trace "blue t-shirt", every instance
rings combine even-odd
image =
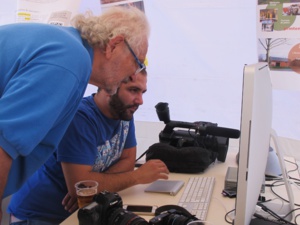
[[[70,215],[63,207],[61,203],[63,199],[68,192],[60,163],[60,161],[78,164],[91,165],[94,172],[103,172],[118,161],[124,149],[131,148],[136,146],[135,128],[133,119],[130,121],[123,121],[110,119],[103,115],[96,105],[91,95],[83,99],[75,116],[67,130],[60,144],[58,149],[50,158],[25,184],[20,190],[13,195],[8,208],[9,212],[14,214],[18,218],[22,219],[33,218],[47,218],[48,220],[55,221],[59,223]]]
[[[75,28],[35,23],[24,23],[0,26],[0,145],[13,159],[12,165],[3,198],[18,190],[21,186],[51,155],[57,147],[70,122],[76,112],[86,88],[92,68],[93,50],[86,42],[82,40],[79,33]]]

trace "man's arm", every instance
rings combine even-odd
[[[62,166],[66,182],[68,189],[68,193],[65,197],[62,203],[69,212],[72,212],[77,209],[76,194],[74,184],[79,181],[88,179],[91,180],[96,180],[99,184],[98,192],[105,190],[112,192],[117,192],[132,186],[139,184],[144,184],[152,182],[158,179],[168,179],[168,174],[169,172],[166,166],[162,161],[158,160],[151,160],[147,162],[142,166],[134,171],[134,167],[136,154],[136,148],[124,150],[122,155],[119,161],[107,171],[104,173],[92,172],[92,167],[89,165],[84,165],[69,163],[62,162]]]
[[[2,199],[3,195],[6,185],[8,177],[9,172],[11,167],[12,162],[12,158],[0,147],[0,166],[1,164],[0,171],[0,206],[2,205]],[[0,207],[0,224],[1,224],[2,216],[2,207]]]
[[[132,171],[119,173],[100,173],[91,171],[91,166],[77,164],[67,163],[62,162],[62,166],[68,189],[69,193],[75,197],[75,189],[74,187],[75,183],[81,180],[96,180],[99,184],[98,191],[106,190],[112,192],[117,192],[138,184],[144,184],[152,182],[158,179],[168,179],[168,174],[169,172],[165,164],[160,160],[150,160],[138,169]]]
[[[62,167],[69,193],[75,196],[75,189],[74,187],[75,183],[81,180],[96,180],[99,184],[98,190],[101,191],[106,190],[112,192],[116,192],[120,191],[137,184],[143,184],[152,182],[158,179],[168,179],[167,175],[169,172],[166,166],[162,161],[158,160],[153,160],[146,163],[142,166],[136,170],[134,170],[135,161],[136,155],[136,147],[131,147],[133,148],[124,149],[120,158],[118,162],[114,165],[110,167],[107,171],[103,172],[92,172],[92,166],[79,164],[62,162]]]
[[[106,172],[107,173],[117,173],[131,171],[134,169],[136,156],[136,147],[131,147],[133,148],[124,149],[121,156],[116,164],[110,167]]]

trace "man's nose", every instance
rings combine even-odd
[[[143,95],[142,94],[138,94],[135,99],[135,103],[141,105],[143,104]]]

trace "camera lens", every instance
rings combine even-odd
[[[183,215],[176,214],[172,214],[169,216],[168,225],[185,225],[194,220],[192,219],[191,219]]]
[[[131,212],[123,209],[124,208],[118,208],[112,212],[109,219],[108,220],[108,224],[106,225],[148,225],[148,223],[146,220]]]

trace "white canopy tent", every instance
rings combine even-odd
[[[144,103],[135,114],[135,120],[147,124],[154,122],[159,122],[154,106],[159,102],[169,102],[171,120],[175,120],[192,122],[197,121],[207,121],[216,123],[220,126],[239,129],[240,123],[242,84],[243,68],[245,64],[251,64],[258,61],[257,46],[256,24],[257,20],[256,1],[248,0],[217,0],[213,1],[183,0],[144,0],[145,12],[151,24],[151,34],[148,55],[148,91],[144,96]],[[300,152],[298,148],[300,137],[300,107],[298,101],[300,97],[300,91],[293,88],[293,90],[286,90],[273,89],[273,127],[282,138],[286,155],[292,155],[300,160]],[[0,8],[0,24],[13,23],[15,18],[15,13],[17,5],[17,0],[9,1]],[[100,1],[90,0],[81,0],[80,11],[92,10],[96,14],[101,13]],[[88,85],[86,96],[95,91],[96,87]]]

